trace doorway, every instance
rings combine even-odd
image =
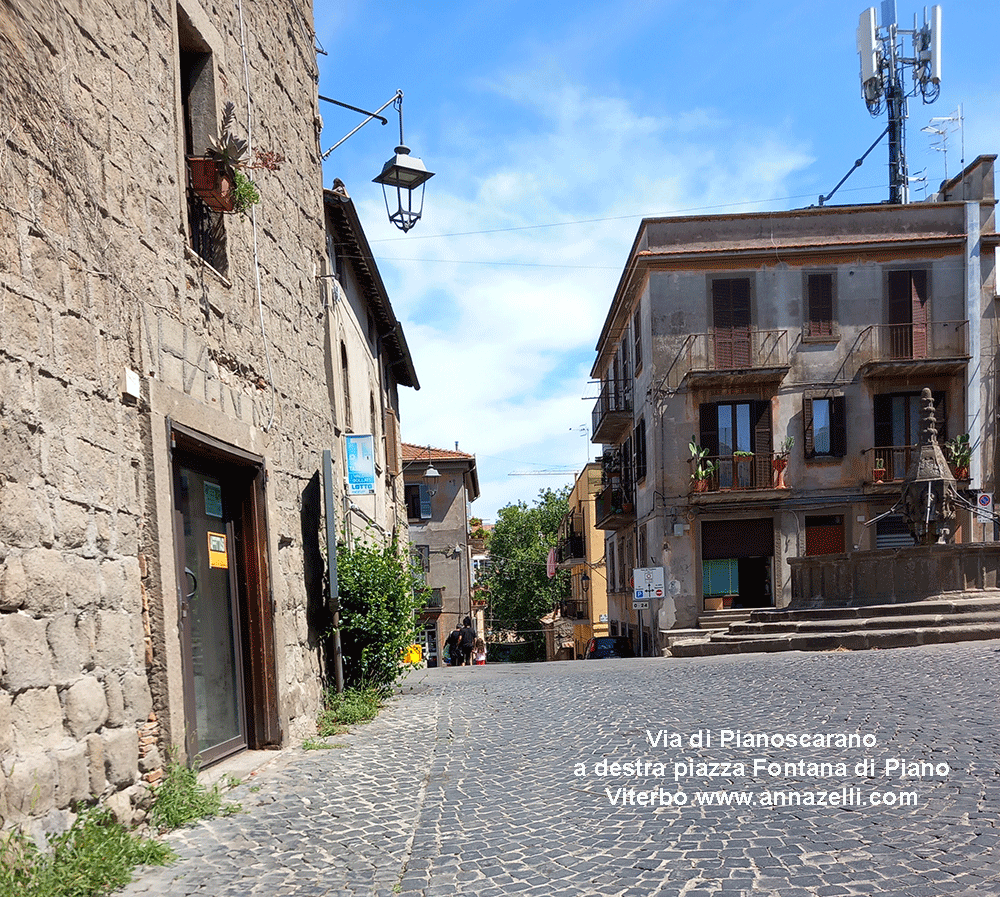
[[[280,745],[281,735],[277,712],[273,616],[268,582],[262,460],[228,449],[205,435],[196,435],[174,424],[171,430],[173,472],[175,548],[180,608],[180,634],[184,687],[186,754],[205,766],[240,750]]]

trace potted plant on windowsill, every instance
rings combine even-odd
[[[879,484],[883,483],[886,473],[886,466],[885,459],[880,456],[875,456],[873,464],[873,479],[874,483]]]
[[[945,443],[944,449],[952,469],[953,476],[958,480],[964,480],[969,478],[969,467],[971,460],[971,450],[969,433],[965,433],[957,436]]]
[[[779,451],[776,452],[772,460],[772,467],[775,474],[775,478],[774,487],[780,489],[787,489],[784,476],[791,450],[794,444],[794,436],[787,436],[781,444]]]
[[[232,134],[231,130],[235,122],[235,107],[231,101],[225,104],[219,139],[213,139],[202,157],[188,157],[191,187],[209,207],[216,211],[244,213],[260,201],[260,194],[255,183],[245,172],[261,169],[276,171],[285,160],[281,155],[268,151],[256,150],[254,162],[248,159],[249,146],[247,141]]]
[[[688,446],[691,453],[689,461],[695,463],[691,477],[694,492],[703,492],[708,491],[709,480],[718,469],[718,461],[707,461],[708,449],[699,446],[693,436]]]

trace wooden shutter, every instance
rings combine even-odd
[[[804,454],[806,458],[812,458],[815,452],[814,445],[813,422],[813,399],[809,396],[803,396],[803,434]]]
[[[708,457],[714,457],[719,454],[718,428],[718,406],[712,403],[700,405],[700,425],[699,446],[708,449]]]
[[[712,284],[713,298],[713,317],[716,369],[743,369],[750,366],[750,284],[747,278],[714,280]]]
[[[912,337],[912,358],[926,358],[928,348],[927,279],[925,270],[910,271],[910,290]]]
[[[396,415],[392,408],[386,407],[384,411],[384,419],[383,428],[385,444],[385,453],[387,472],[394,477],[401,473],[399,458],[400,453],[399,446],[399,435]]]
[[[874,425],[874,445],[877,449],[892,446],[891,395],[881,394],[873,397]]]
[[[847,439],[846,428],[846,403],[845,396],[831,396],[830,415],[830,437],[831,443],[830,452],[832,456],[841,457],[846,456],[846,443]]]
[[[771,462],[773,447],[771,408],[771,400],[759,400],[752,403],[751,411],[754,422],[753,444],[755,475],[755,485],[760,488],[768,487],[772,483]]]
[[[808,332],[810,336],[823,336],[832,335],[833,329],[833,315],[832,274],[813,274],[808,276]]]

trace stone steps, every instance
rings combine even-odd
[[[728,629],[682,634],[668,639],[670,656],[680,657],[795,650],[807,651],[884,649],[970,640],[1000,639],[1000,595],[972,597],[951,596],[904,604],[795,610],[755,610],[749,621],[732,623]]]

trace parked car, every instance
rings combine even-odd
[[[586,659],[597,659],[613,657],[624,657],[631,658],[636,656],[631,641],[626,637],[595,637],[590,640],[586,654]]]

